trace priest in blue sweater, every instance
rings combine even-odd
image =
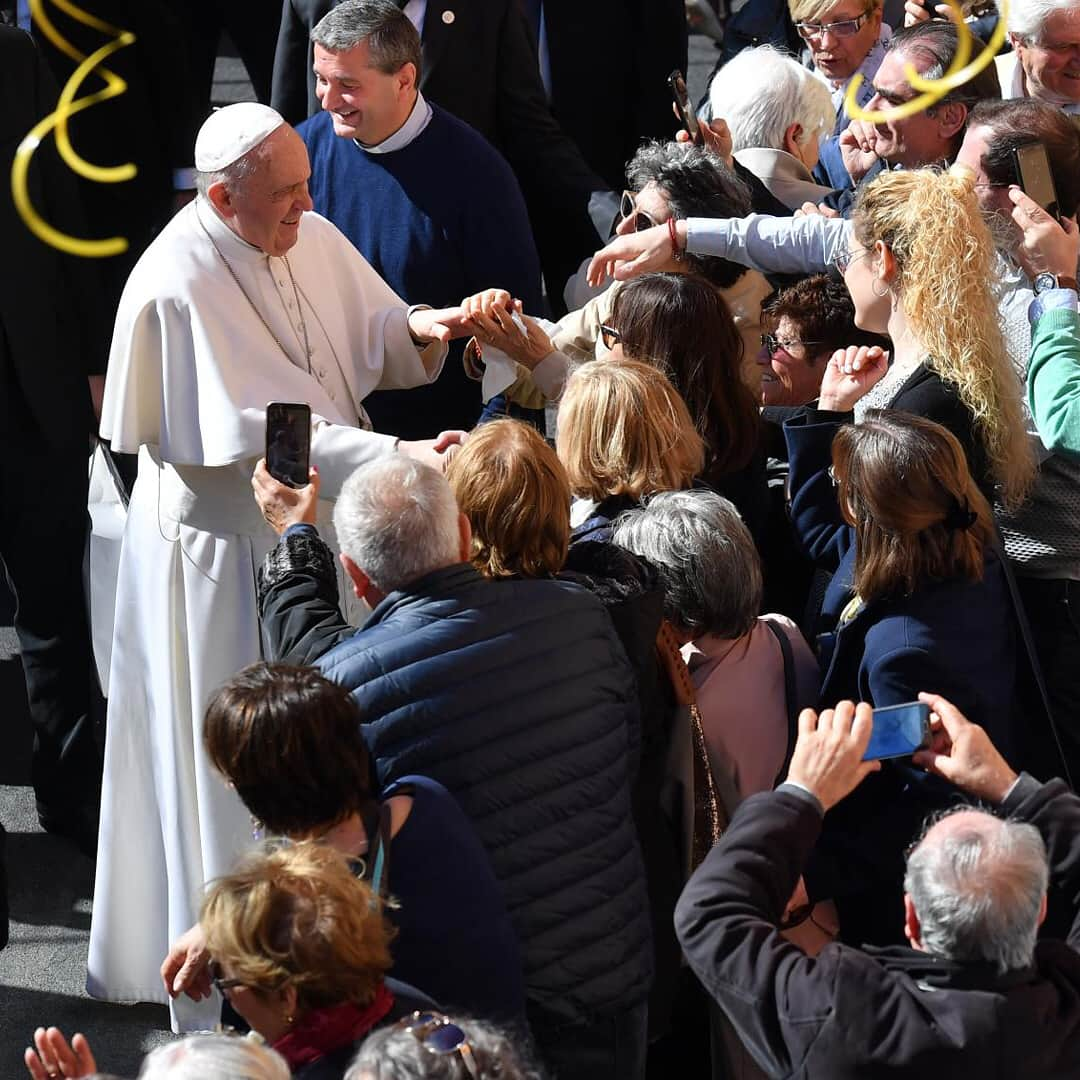
[[[392,288],[409,303],[451,304],[490,287],[505,288],[530,311],[541,310],[540,266],[522,194],[508,163],[479,133],[450,114],[426,102],[418,88],[422,60],[420,36],[407,15],[391,0],[348,0],[331,10],[312,30],[317,94],[323,111],[297,128],[308,148],[312,171],[310,191],[316,210],[336,224]],[[465,376],[460,345],[453,347],[437,383],[419,390],[376,392],[363,402],[377,430],[410,439],[439,429],[473,427],[483,409],[478,383]]]

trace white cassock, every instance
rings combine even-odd
[[[298,241],[285,259],[268,256],[236,236],[201,197],[178,213],[136,264],[119,305],[106,384],[101,431],[117,450],[141,455],[120,557],[110,675],[103,796],[87,980],[90,995],[120,1001],[167,1001],[158,970],[172,940],[195,923],[205,881],[229,871],[237,855],[251,844],[251,822],[239,799],[212,770],[202,747],[202,719],[209,697],[239,669],[262,658],[254,576],[263,556],[277,540],[252,499],[251,473],[265,445],[265,405],[274,400],[310,403],[313,420],[311,455],[321,474],[320,532],[327,541],[330,503],[355,467],[394,451],[396,440],[357,427],[362,398],[375,389],[411,387],[435,380],[446,353],[441,345],[419,351],[408,334],[406,306],[331,223],[314,213],[304,214]],[[176,1030],[211,1027],[221,1004],[216,996],[198,1006],[184,998],[173,1007]],[[312,349],[308,374],[303,330]]]

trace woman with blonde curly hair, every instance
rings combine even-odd
[[[288,1062],[293,1076],[313,1080],[340,1080],[363,1038],[376,1027],[395,1021],[424,1002],[399,985],[394,993],[384,979],[391,966],[389,945],[393,932],[368,884],[358,879],[343,854],[325,844],[306,842],[260,852],[242,861],[233,872],[211,883],[201,909],[200,921],[211,956],[213,983],[240,1016]]]
[[[1007,357],[995,292],[995,254],[992,238],[979,210],[970,176],[963,170],[939,171],[924,169],[884,173],[861,191],[852,219],[853,233],[846,252],[835,258],[855,305],[857,327],[890,336],[893,346],[892,366],[881,349],[850,349],[835,354],[823,378],[819,409],[845,413],[867,394],[867,404],[914,413],[943,424],[960,439],[977,482],[985,493],[1012,507],[1022,502],[1034,477],[1035,461],[1022,418],[1020,378]]]

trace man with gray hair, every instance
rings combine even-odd
[[[270,658],[312,665],[352,692],[364,718],[363,730],[381,786],[415,773],[437,779],[458,799],[490,856],[521,944],[529,1023],[548,1065],[561,1077],[644,1076],[646,1000],[653,971],[649,903],[630,803],[630,783],[638,765],[637,683],[603,604],[578,586],[562,580],[485,580],[470,563],[471,531],[443,476],[427,466],[396,456],[364,466],[345,482],[334,511],[341,558],[354,592],[375,609],[361,628],[348,625],[340,612],[333,557],[314,527],[319,478],[300,490],[277,483],[259,463],[252,484],[265,517],[282,537],[260,573],[260,615]]]
[[[995,59],[1003,99],[1030,97],[1058,107],[1070,114],[1080,114],[1080,2],[1076,0],[1010,0],[1007,23],[1012,51]]]
[[[424,301],[442,307],[496,285],[506,289],[530,311],[541,310],[540,267],[524,199],[508,163],[476,130],[427,100],[419,88],[423,62],[420,35],[395,0],[346,0],[328,12],[311,31],[314,54],[315,90],[323,111],[297,127],[311,158],[310,192],[316,210],[337,225],[390,287],[409,304]],[[467,377],[461,363],[462,347],[455,343],[437,381],[426,388],[377,391],[364,402],[376,429],[408,439],[422,438],[434,430],[473,427],[483,408],[479,387]]]
[[[794,211],[807,202],[820,202],[833,190],[816,182],[810,174],[817,164],[820,140],[830,134],[836,122],[836,111],[826,84],[789,56],[768,45],[745,49],[717,70],[709,86],[709,98],[713,115],[725,119],[730,130],[734,159],[759,178],[770,193],[787,208]]]
[[[675,923],[689,963],[737,1031],[745,1047],[768,1075],[844,1080],[868,1076],[1048,1078],[1080,1075],[1080,917],[1074,908],[1080,887],[1080,799],[1059,779],[1042,785],[1026,773],[1018,776],[998,754],[985,732],[938,695],[919,695],[932,710],[932,744],[914,755],[914,763],[955,784],[966,797],[996,807],[998,813],[968,805],[931,824],[907,860],[904,931],[911,947],[864,948],[831,943],[814,959],[780,936],[778,925],[821,828],[821,818],[881,763],[863,760],[874,722],[870,705],[845,702],[819,715],[805,709],[786,782],[741,804],[724,836],[690,880],[678,905]],[[1046,914],[1049,881],[1074,905],[1067,942],[1035,939]]]

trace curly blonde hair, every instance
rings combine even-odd
[[[852,218],[856,239],[867,250],[882,240],[895,257],[900,301],[911,328],[927,355],[927,361],[972,413],[1003,502],[1011,508],[1022,502],[1034,477],[1036,463],[1026,432],[1021,406],[1022,388],[1016,371],[1008,358],[994,289],[996,257],[992,237],[978,209],[971,176],[964,170],[919,169],[884,173],[862,190]]]
[[[392,962],[388,945],[394,933],[369,885],[354,876],[343,854],[326,845],[311,841],[263,850],[246,858],[231,873],[211,883],[199,917],[211,956],[228,964],[230,976],[257,993],[270,994],[290,985],[296,990],[299,1012],[349,1001],[361,1007],[370,1004]]]

